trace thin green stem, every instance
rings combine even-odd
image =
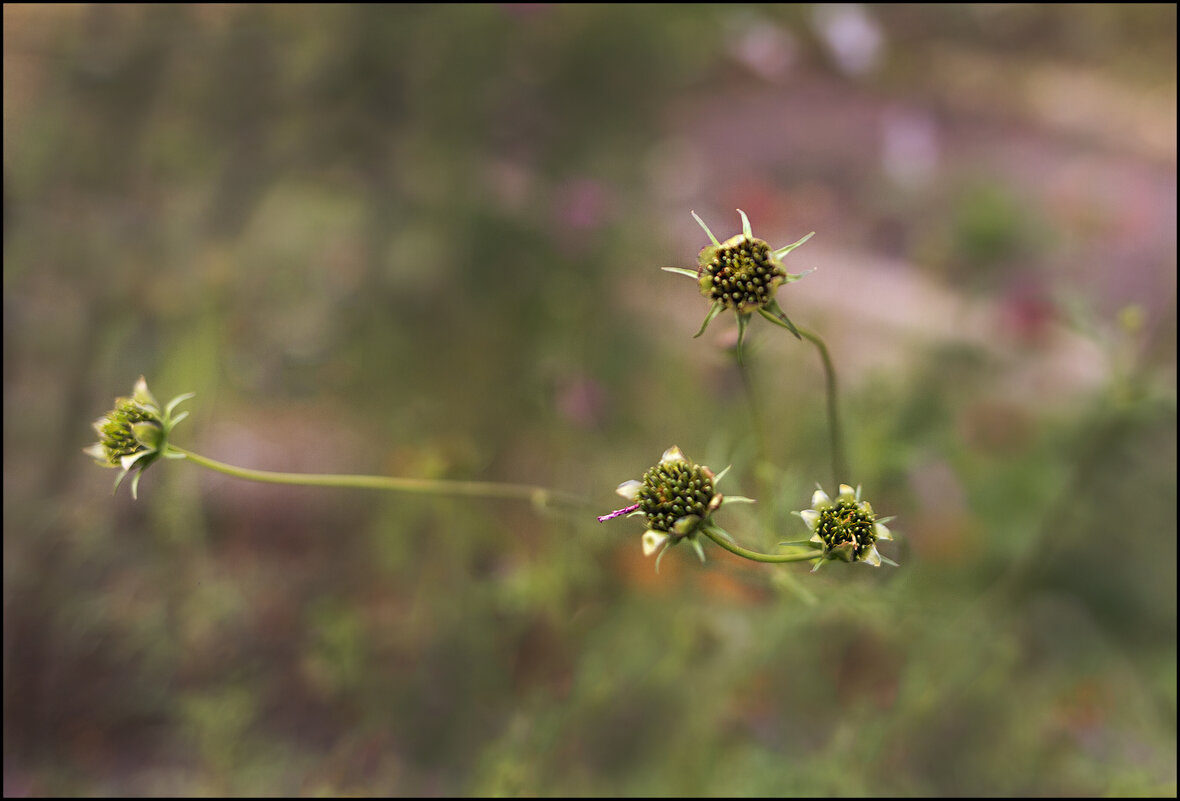
[[[703,527],[699,529],[714,542],[726,550],[736,555],[753,561],[765,563],[782,563],[810,561],[821,557],[821,553],[814,550],[809,551],[775,555],[759,553],[739,546],[713,531],[710,527]]]
[[[573,505],[585,505],[584,501],[564,492],[536,486],[520,484],[468,481],[422,479],[364,475],[293,473],[258,470],[234,466],[201,455],[169,443],[169,450],[183,455],[189,461],[215,471],[237,478],[264,483],[307,486],[370,489],[417,494],[527,500],[537,507],[548,507],[551,501]]]
[[[757,484],[759,496],[765,498],[770,498],[770,488],[765,481],[766,471],[769,464],[766,445],[767,437],[760,405],[753,387],[752,378],[745,360],[739,357],[736,361],[743,389],[748,405],[756,451],[755,480]],[[762,507],[769,512],[771,507],[768,503]]]
[[[749,409],[755,444],[755,460],[754,479],[759,496],[764,502],[759,505],[762,524],[767,531],[774,529],[774,490],[769,477],[772,469],[769,459],[767,447],[768,438],[761,406],[754,388],[752,376],[745,360],[741,358],[739,345],[736,362]],[[735,554],[756,561],[778,562],[801,561],[801,557],[785,558],[760,554],[740,547],[705,530],[708,536]],[[813,605],[817,599],[792,575],[785,575],[783,579],[787,588],[794,593],[805,603]]]
[[[849,477],[838,406],[838,396],[836,372],[827,347],[822,338],[814,332],[802,326],[795,326],[802,337],[814,344],[819,352],[825,371],[831,455],[834,486],[849,482]]]

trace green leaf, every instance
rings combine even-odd
[[[787,329],[798,339],[802,339],[801,335],[793,324],[778,305],[776,300],[772,298],[763,306],[759,308],[759,313],[771,322]]]
[[[709,525],[708,530],[712,533],[717,535],[723,538],[732,544],[737,544],[729,533],[714,523]]]
[[[693,211],[690,212],[694,218],[706,233],[708,235],[714,246],[720,247],[720,243],[713,234],[701,218]]]
[[[816,234],[813,231],[796,242],[778,249],[773,252],[773,254],[776,259],[780,259],[794,249],[803,244]]]
[[[655,564],[655,571],[659,574],[660,563],[664,555],[668,550],[672,544],[671,540],[667,540],[657,556]]]
[[[723,311],[724,307],[720,301],[715,301],[712,307],[708,313],[698,332],[694,336],[694,338],[699,338],[705,331],[710,322]]]
[[[814,549],[822,549],[823,545],[808,539],[799,539],[801,540],[783,541],[778,542],[778,546],[799,546],[801,545],[810,547]]]
[[[165,408],[164,413],[166,417],[170,414],[177,405],[185,401],[194,397],[196,393],[185,393],[174,398],[169,402]],[[183,415],[176,418],[176,422],[183,418]],[[188,414],[186,411],[184,415]]]
[[[132,424],[130,427],[136,441],[149,448],[154,449],[159,447],[163,434],[162,428],[154,422],[141,422]]]

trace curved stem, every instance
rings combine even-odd
[[[292,473],[258,470],[234,466],[201,455],[169,443],[168,449],[203,467],[237,478],[264,483],[307,486],[371,489],[422,494],[527,500],[539,507],[548,506],[551,500],[574,505],[584,505],[582,500],[563,492],[530,485],[488,482],[420,479],[364,475]]]
[[[849,479],[847,464],[839,415],[836,372],[826,345],[819,335],[805,327],[796,325],[798,331],[802,337],[814,344],[819,352],[825,371],[831,454],[834,485],[838,487],[841,483],[848,483]]]
[[[775,506],[768,501],[775,495],[767,477],[770,466],[767,445],[768,440],[762,409],[757,396],[750,371],[738,350],[737,355],[737,366],[747,400],[755,442],[756,456],[754,478],[759,496],[768,502],[759,504],[762,523],[767,530],[774,530],[773,514]],[[739,556],[755,561],[776,562],[805,561],[802,555],[780,555],[776,556],[761,554],[743,548],[706,530],[706,534],[724,548]],[[787,588],[806,604],[814,605],[817,599],[792,574],[785,574],[782,578]]]
[[[699,529],[714,542],[726,550],[738,556],[754,561],[765,563],[781,563],[810,561],[821,557],[821,553],[814,551],[772,555],[752,551],[742,547],[717,534],[710,527],[703,527]]]

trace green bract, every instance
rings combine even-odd
[[[697,534],[707,528],[728,537],[711,519],[712,514],[725,503],[753,501],[740,496],[722,496],[715,488],[726,471],[716,475],[707,467],[690,462],[677,446],[673,446],[664,452],[658,464],[646,471],[641,480],[630,480],[620,484],[616,491],[634,505],[601,517],[599,521],[625,514],[629,516],[642,515],[647,519],[647,528],[642,537],[644,555],[648,556],[659,550],[656,565],[658,570],[659,560],[669,547],[683,541],[690,542],[703,563],[705,556]]]
[[[870,503],[860,499],[861,490],[842,484],[835,502],[819,487],[813,495],[811,508],[797,513],[813,532],[808,544],[823,551],[823,559],[816,563],[813,572],[827,560],[837,559],[848,562],[861,562],[878,567],[883,562],[897,567],[895,562],[879,554],[875,545],[880,541],[892,541],[892,535],[884,523],[892,518],[877,520]]]
[[[775,292],[780,285],[798,280],[806,273],[794,274],[787,272],[781,261],[784,256],[813,236],[813,232],[794,243],[775,250],[766,242],[753,236],[749,220],[744,212],[739,209],[744,232],[720,243],[699,216],[691,212],[713,243],[699,253],[697,271],[678,268],[663,268],[668,271],[696,278],[701,294],[713,303],[700,329],[695,336],[699,337],[714,318],[727,308],[736,311],[739,328],[738,347],[739,351],[750,316],[756,311],[771,322],[786,328],[799,338],[800,334],[775,300]]]
[[[185,458],[182,454],[167,450],[168,437],[173,427],[187,416],[189,412],[183,412],[173,417],[172,413],[176,406],[187,399],[193,397],[193,393],[176,396],[162,409],[148,388],[145,378],[141,376],[136,384],[132,396],[117,398],[114,409],[92,424],[100,441],[82,450],[104,467],[122,468],[115,482],[115,490],[131,471],[135,471],[131,486],[132,497],[137,499],[137,486],[143,470],[162,455],[168,458]]]

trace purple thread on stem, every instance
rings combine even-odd
[[[600,523],[634,511],[639,508],[640,504],[636,503],[634,505],[614,511],[606,515],[598,516],[597,519]]]

